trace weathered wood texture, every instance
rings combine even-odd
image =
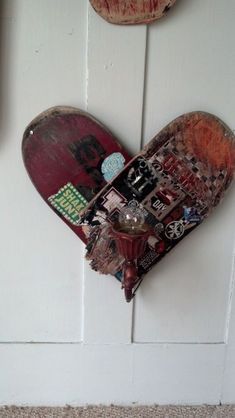
[[[123,147],[119,144],[110,131],[106,128],[93,117],[82,111],[75,108],[58,106],[50,109],[37,116],[28,126],[24,133],[22,145],[23,157],[26,169],[34,185],[43,198],[79,237],[86,242],[86,238],[83,231],[83,227],[79,225],[80,215],[90,200],[105,186],[106,182],[101,170],[103,161],[114,152],[123,157],[123,165],[129,161],[130,157]]]
[[[166,15],[169,10],[177,0],[148,0],[150,1],[142,0],[90,0],[90,2],[97,13],[110,23],[120,24],[124,25],[142,23],[149,23],[162,17]]]

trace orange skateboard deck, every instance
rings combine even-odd
[[[140,207],[144,213],[146,223],[152,232],[149,236],[144,254],[137,260],[138,278],[142,277],[183,239],[203,222],[222,199],[233,178],[235,159],[235,138],[233,133],[223,122],[213,115],[202,112],[192,112],[179,117],[168,125],[147,144],[141,152],[129,162],[119,174],[100,191],[83,212],[82,220],[87,226],[86,232],[88,241],[87,256],[92,268],[102,273],[122,276],[122,266],[125,260],[118,253],[115,241],[112,237],[111,227],[116,224],[123,207],[132,206]]]

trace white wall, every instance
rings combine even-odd
[[[87,110],[107,125],[133,154],[168,122],[181,113],[199,109],[216,113],[234,130],[235,86],[235,25],[235,0],[226,0],[226,5],[219,0],[179,0],[166,18],[149,26],[119,27],[108,24],[96,15],[85,0],[2,0],[0,7],[0,174],[1,182],[0,206],[1,210],[0,269],[0,404],[54,405],[96,403],[144,404],[159,403],[204,403],[235,402],[235,302],[233,298],[234,272],[233,268],[235,223],[233,213],[235,201],[234,186],[212,217],[185,240],[163,261],[149,273],[139,290],[134,304],[125,304],[119,283],[115,279],[96,275],[83,260],[84,248],[80,241],[43,202],[32,186],[23,167],[20,149],[22,134],[27,123],[42,110],[57,104],[73,105]]]

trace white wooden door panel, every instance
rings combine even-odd
[[[7,69],[4,64],[0,83],[6,83],[3,93],[1,111],[6,103],[9,114],[3,125],[0,161],[0,175],[4,192],[0,195],[1,215],[1,236],[5,238],[0,240],[1,267],[0,280],[0,341],[79,341],[81,337],[82,314],[81,310],[83,269],[82,244],[40,198],[30,181],[23,166],[21,155],[21,140],[26,124],[41,111],[53,105],[68,104],[84,107],[85,101],[84,79],[85,74],[86,8],[84,3],[71,0],[65,2],[60,0],[34,2],[24,0],[11,2],[11,6],[2,18],[5,44],[2,54],[7,57]]]
[[[12,87],[15,94],[15,102],[14,106],[17,110],[18,122],[21,128],[40,112],[51,106],[58,105],[69,105],[84,108],[86,89],[85,83],[86,65],[86,49],[87,21],[86,17],[87,9],[86,2],[71,0],[66,1],[60,0],[41,0],[34,4],[29,0],[14,0],[14,7],[18,15],[14,35],[14,61],[15,67],[11,69],[14,77]]]
[[[141,404],[177,404],[181,405],[188,404],[219,404],[221,395],[221,380],[223,372],[224,344],[220,344],[149,344],[134,344],[133,379],[136,394],[138,394],[138,402]]]
[[[118,137],[125,147],[134,153],[139,150],[141,141],[142,117],[142,102],[144,86],[144,81],[146,34],[146,26],[126,27],[120,27],[109,24],[102,19],[90,8],[89,13],[88,36],[88,77],[87,104],[88,111],[101,120]],[[132,304],[125,304],[123,293],[120,289],[120,283],[111,276],[103,276],[92,271],[86,262],[85,267],[84,298],[84,343],[113,343],[130,342],[132,330]]]
[[[166,124],[179,114],[193,110],[204,110],[220,115],[233,129],[234,125],[233,109],[235,105],[235,81],[233,69],[235,64],[233,40],[235,35],[233,20],[235,12],[235,2],[228,1],[228,9],[218,0],[213,2],[200,0],[196,2],[183,1],[173,9],[171,17],[158,25],[151,25],[149,33],[149,49],[147,67],[147,86],[145,104],[145,125],[144,136],[146,142]],[[135,321],[134,340],[141,342],[147,341],[192,342],[224,342],[225,327],[235,230],[234,214],[235,192],[234,187],[221,205],[204,224],[190,235],[148,274],[137,296]]]
[[[82,344],[1,344],[0,349],[0,391],[1,395],[0,404],[35,405],[49,405],[56,406],[60,405],[113,404],[129,405],[136,404],[198,404],[202,403],[219,404],[221,394],[221,381],[223,369],[224,344],[213,345],[187,344],[183,345],[139,344],[90,345]]]

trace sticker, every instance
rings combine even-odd
[[[165,230],[165,234],[167,238],[175,240],[176,239],[178,239],[183,235],[184,231],[184,227],[182,223],[183,222],[177,221],[173,221],[166,226]]]
[[[163,212],[167,209],[167,205],[162,202],[161,199],[160,199],[156,197],[152,197],[151,200],[151,205],[152,209],[153,209],[157,212],[163,213],[161,212]]]
[[[151,250],[150,250],[140,259],[138,264],[146,271],[151,267],[153,262],[158,258],[158,255],[155,251]]]
[[[133,162],[131,167],[128,172],[127,179],[123,181],[125,181],[127,185],[131,190],[134,194],[136,196],[143,200],[153,189],[158,181],[157,175],[151,163],[142,157],[138,157]]]
[[[133,198],[130,202],[129,200],[128,206],[132,208],[136,208],[140,206],[143,206],[141,205],[140,205],[138,201],[134,199]]]
[[[171,181],[164,179],[159,173],[158,178],[158,183],[157,187],[153,188],[149,195],[145,199],[144,204],[146,207],[154,216],[158,221],[162,221],[173,209],[175,207],[184,199],[185,195],[180,189],[176,189],[174,185]]]
[[[112,180],[123,168],[124,166],[125,160],[124,156],[120,153],[116,152],[106,157],[101,166],[101,170],[105,180],[108,182]]]
[[[163,232],[164,230],[164,225],[161,223],[157,223],[154,228],[154,232],[157,236]]]
[[[63,187],[55,194],[49,197],[48,199],[51,205],[59,212],[64,216],[64,218],[74,225],[78,225],[80,221],[80,212],[87,206],[88,202],[77,190],[71,183],[68,183]]]
[[[201,222],[202,219],[197,210],[195,207],[191,207],[183,206],[184,212],[184,219],[189,222],[192,223],[197,222],[195,223]]]
[[[117,190],[112,187],[104,196],[103,198],[102,205],[109,213],[111,213],[116,209],[120,209],[124,206],[126,205],[126,200]]]

